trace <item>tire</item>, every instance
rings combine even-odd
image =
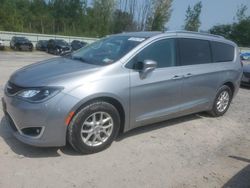
[[[120,125],[120,118],[119,113],[115,107],[111,104],[103,101],[96,101],[82,108],[73,118],[70,123],[68,127],[68,132],[67,137],[68,141],[75,150],[83,154],[87,154],[96,153],[108,148],[116,137],[119,131]],[[99,123],[104,121],[106,123]],[[105,128],[105,134],[103,133]]]
[[[60,54],[60,52],[58,50],[60,49],[56,48],[55,47],[53,54],[59,56]]]
[[[209,112],[211,116],[216,117],[223,116],[227,111],[231,103],[233,94],[231,89],[228,86],[224,85],[218,91],[214,101],[212,110],[210,111]],[[219,102],[221,96],[224,95],[224,102],[220,101]],[[219,105],[222,104],[221,106]]]

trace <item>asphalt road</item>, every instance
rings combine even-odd
[[[26,145],[18,141],[11,135],[1,109],[0,116],[0,187],[3,188],[7,187],[11,188],[22,187],[26,188],[45,187],[61,187],[59,188],[78,187],[131,188],[143,187],[156,188],[160,187],[165,188],[169,187],[184,188],[194,187],[201,188],[211,187],[238,188],[250,188],[250,89],[242,87],[225,116],[218,118],[211,118],[205,113],[196,114],[140,128],[129,132],[121,136],[105,151],[91,155],[80,155],[73,150],[70,146],[59,148],[37,148]],[[50,58],[52,56],[42,52],[0,52],[0,96],[1,98],[4,83],[7,81],[10,74],[21,67],[41,60]]]

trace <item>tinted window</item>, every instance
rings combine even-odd
[[[181,65],[186,65],[203,64],[212,62],[210,47],[209,41],[204,40],[192,39],[179,39],[179,45],[180,53]]]
[[[19,41],[28,41],[28,39],[24,37],[17,37],[16,40]]]
[[[213,57],[214,61],[216,62],[220,62],[233,61],[234,57],[234,47],[230,45],[218,42],[211,42]]]
[[[66,45],[67,47],[68,43],[66,41],[62,40],[55,40],[55,43],[58,45]]]
[[[176,59],[175,46],[175,40],[173,39],[167,39],[159,41],[158,41],[150,45],[137,54],[130,63],[125,67],[132,68],[134,63],[141,62],[142,62],[145,60],[151,60],[156,61],[158,65],[157,66],[158,68],[175,66]]]

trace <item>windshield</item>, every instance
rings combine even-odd
[[[15,39],[18,41],[23,41],[27,42],[29,40],[27,38],[23,37],[19,37]]]
[[[67,46],[68,44],[66,41],[62,40],[55,40],[55,41],[58,45],[62,45]]]
[[[42,42],[40,43],[45,45],[49,42],[45,40],[44,40],[39,42]]]
[[[104,38],[97,41],[79,50],[72,54],[71,58],[73,59],[80,60],[86,63],[100,65],[102,66],[107,65],[113,63],[118,60],[126,54],[140,43],[146,39],[144,38],[133,37],[125,36],[113,36],[105,38]]]

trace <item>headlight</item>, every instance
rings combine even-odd
[[[44,88],[37,88],[27,89],[23,90],[16,95],[21,98],[22,98],[31,102],[40,102],[48,99],[54,96],[59,93],[62,89],[63,88],[46,87]]]

